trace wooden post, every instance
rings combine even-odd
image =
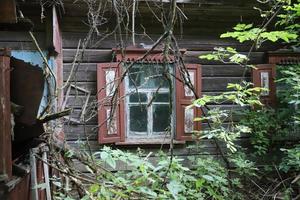
[[[7,180],[11,177],[12,173],[12,168],[11,147],[11,121],[10,98],[10,52],[6,49],[0,51],[0,181]]]
[[[35,155],[38,151],[38,149],[36,148],[30,150],[30,158],[31,174],[31,199],[34,200],[38,200],[39,198],[37,186],[38,185],[37,178],[37,164],[36,160]]]

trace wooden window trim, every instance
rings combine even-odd
[[[120,98],[124,96],[124,87],[122,82],[120,85],[119,93],[118,94],[119,102],[116,109],[116,120],[117,130],[116,134],[114,134],[108,135],[108,131],[106,121],[106,114],[107,110],[106,108],[110,106],[109,102],[103,102],[103,106],[98,106],[98,123],[99,127],[98,136],[98,142],[103,144],[108,143],[124,142],[125,138],[124,129],[125,131],[124,124],[125,120],[123,115],[124,111],[124,99]],[[99,100],[106,99],[106,88],[103,88],[104,85],[106,85],[105,72],[105,70],[110,70],[112,69],[117,70],[115,76],[120,77],[121,74],[120,65],[119,63],[102,63],[97,65],[97,99],[100,104]]]
[[[117,119],[118,133],[109,136],[107,133],[107,128],[105,124],[103,124],[106,117],[105,107],[110,106],[108,102],[98,108],[98,122],[99,128],[98,139],[99,143],[114,143],[117,145],[129,145],[152,144],[170,144],[170,137],[152,138],[127,138],[127,133],[124,131],[127,130],[126,124],[127,120],[125,113],[125,98],[123,98],[125,94],[125,90],[124,83],[121,83],[118,97],[121,98],[118,107],[117,115]],[[175,89],[176,93],[175,102],[176,100],[174,112],[176,113],[173,121],[174,125],[175,136],[174,140],[174,144],[182,144],[186,141],[190,141],[194,139],[190,133],[184,133],[184,111],[183,107],[185,107],[191,104],[194,98],[185,96],[184,84],[176,79],[175,81]],[[122,68],[120,63],[102,63],[98,64],[97,73],[98,79],[97,83],[98,93],[98,100],[106,98],[106,92],[104,88],[103,90],[103,85],[105,85],[105,70],[115,68],[117,69],[117,73],[119,77],[122,73]],[[195,70],[195,84],[198,97],[201,95],[202,82],[201,79],[201,66],[198,64],[187,64],[188,70]],[[198,108],[194,108],[194,117],[198,117],[201,116],[201,110]],[[201,122],[194,122],[194,130],[201,130]],[[180,78],[180,72],[176,69],[176,76]]]
[[[110,137],[106,134],[103,134],[103,131],[107,130],[104,125],[101,126],[105,117],[105,113],[102,107],[98,108],[98,125],[100,125],[99,129],[98,138],[99,143],[113,143],[116,145],[127,145],[154,144],[170,144],[171,139],[169,137],[161,138],[149,138],[145,139],[133,138],[127,138],[126,127],[125,102],[125,98],[123,98],[125,93],[124,83],[121,83],[118,97],[121,99],[118,106],[119,106],[117,116],[118,133]],[[175,104],[176,108],[174,108],[175,116],[173,121],[174,125],[173,131],[175,131],[174,144],[182,144],[186,141],[190,141],[194,139],[191,134],[184,133],[184,109],[181,108],[191,104],[194,97],[186,97],[185,95],[184,86],[181,81],[175,80]],[[139,61],[147,51],[146,49],[135,49],[127,49],[125,52],[125,57],[121,55],[121,49],[113,49],[116,54],[116,62],[108,63],[99,63],[97,69],[97,73],[98,101],[106,96],[102,88],[105,83],[104,69],[113,67],[117,68],[119,78],[121,76],[122,68],[120,64],[122,62],[132,62]],[[201,65],[197,64],[186,64],[187,69],[195,71],[195,84],[198,98],[201,94],[202,83],[201,78]],[[163,63],[165,58],[164,58],[161,50],[156,50],[147,55],[142,62]],[[201,110],[198,108],[194,108],[194,117],[198,117],[201,116]],[[194,124],[194,130],[201,130],[201,124],[199,121]],[[170,64],[174,62],[174,56],[170,55],[167,60]],[[176,71],[175,72],[176,77],[180,77],[180,73],[175,66]],[[181,50],[183,53],[185,50]]]
[[[185,133],[185,130],[184,123],[179,123],[185,121],[184,117],[185,111],[185,107],[191,104],[195,97],[191,96],[185,96],[184,84],[178,80],[176,80],[176,133],[176,139],[179,140],[191,141],[194,140],[193,135],[190,133]],[[201,65],[197,64],[186,64],[186,68],[189,70],[194,70],[195,72],[195,86],[194,86],[197,93],[198,98],[199,97],[201,96],[202,86],[201,69]],[[194,110],[194,118],[197,117],[201,116],[201,110],[198,108],[193,108]],[[201,123],[199,122],[194,122],[194,130],[201,130]],[[176,73],[176,77],[180,77],[180,73],[178,69],[176,68],[177,69]]]
[[[261,73],[266,72],[269,74],[269,94],[264,96],[262,96],[260,97],[263,104],[268,105],[272,107],[276,106],[276,86],[275,82],[276,74],[276,65],[274,64],[261,64],[254,66],[257,68],[252,70],[252,80],[255,88],[256,87],[261,87]]]

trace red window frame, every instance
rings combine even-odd
[[[115,70],[117,76],[121,78],[122,72],[121,61],[127,61],[132,62],[142,58],[146,51],[145,49],[136,49],[126,50],[126,54],[125,59],[121,54],[120,50],[115,49],[117,62],[107,63],[99,63],[97,66],[97,84],[98,112],[98,142],[102,144],[109,143],[123,144],[130,143],[130,141],[126,141],[125,125],[124,94],[125,94],[123,81],[119,84],[119,79],[115,77],[116,85],[120,85],[117,97],[118,99],[118,104],[115,112],[116,116],[115,117],[117,124],[116,132],[113,134],[108,134],[108,130],[106,122],[107,118],[107,108],[111,106],[110,101],[102,101],[106,98],[106,91],[105,87],[106,83],[105,70]],[[175,87],[176,93],[176,117],[175,121],[176,125],[175,132],[176,132],[175,139],[179,141],[188,141],[193,140],[192,133],[185,133],[184,123],[185,119],[185,107],[191,104],[195,97],[185,96],[184,84],[180,80],[181,76],[179,71],[176,66],[175,76],[176,75]],[[197,64],[186,64],[185,66],[188,71],[194,71],[195,88],[198,98],[201,94],[201,65]],[[163,63],[164,58],[161,50],[155,50],[145,57],[143,61],[159,63]],[[201,116],[201,110],[198,108],[194,108],[194,117],[198,117]],[[201,130],[201,122],[194,122],[194,130]],[[174,56],[170,56],[168,60],[171,64],[174,60]],[[151,140],[149,140],[149,144],[151,144]]]
[[[255,88],[256,87],[262,87],[261,82],[261,73],[266,72],[268,73],[269,79],[269,94],[264,96],[262,96],[260,97],[263,104],[273,107],[276,105],[276,86],[275,82],[276,74],[276,66],[273,64],[261,64],[254,67],[257,69],[253,69],[252,72],[252,80]]]

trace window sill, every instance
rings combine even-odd
[[[169,139],[157,138],[159,139],[130,139],[124,142],[117,142],[114,144],[119,145],[162,145],[166,144],[167,145],[171,143],[171,140]],[[185,144],[185,141],[183,141],[173,140],[173,144]]]

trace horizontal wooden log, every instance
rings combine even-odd
[[[97,114],[96,108],[92,114],[92,112],[88,112],[87,114],[86,121],[82,121],[78,123],[74,123],[71,121],[67,119],[65,120],[65,124],[84,125],[82,124],[91,125],[96,125],[96,127],[98,123],[97,118]],[[209,108],[211,109],[216,108],[220,108],[220,110],[226,110],[235,112],[237,111],[241,111],[244,109],[246,109],[246,107],[242,107],[235,105],[210,105]],[[80,120],[80,117],[82,109],[80,108],[74,108],[69,116],[75,119]],[[240,116],[237,114],[233,114],[232,117],[225,120],[224,121],[224,122],[228,122],[232,121],[235,122],[239,120],[240,120]],[[206,109],[202,110],[207,113],[207,111]],[[92,118],[88,118],[91,116],[93,116]]]
[[[202,92],[210,92],[215,91],[213,92],[224,91],[228,91],[227,86],[230,83],[240,83],[243,81],[250,81],[250,78],[246,77],[247,78],[241,77],[203,77],[202,80]]]
[[[193,168],[192,164],[197,160],[195,159],[204,159],[208,157],[208,156],[213,159],[219,162],[225,166],[224,160],[223,159],[220,155],[216,154],[212,154],[214,153],[212,151],[211,154],[206,154],[192,155],[194,159],[192,161],[188,155],[178,156],[175,157],[182,160],[181,163],[184,167],[189,167],[187,168],[191,169]],[[103,163],[103,167],[106,167],[104,168],[113,172],[126,171],[136,170],[136,168],[132,166],[128,166],[128,165],[121,161],[116,161],[116,168],[114,169],[110,167],[107,163]],[[78,170],[91,176],[90,172],[86,166],[80,162],[76,160],[74,162],[74,167]],[[154,157],[152,156],[147,159],[152,165],[156,166],[159,161],[161,160],[159,156]],[[145,157],[141,157],[142,159],[146,159]],[[135,153],[137,152],[132,152]],[[228,157],[227,155],[226,158]]]
[[[64,129],[66,140],[82,140],[95,141],[97,140],[98,130],[97,125],[81,125],[69,124],[65,124]]]
[[[85,124],[86,125],[78,124],[65,124],[64,128],[64,132],[66,137],[66,140],[71,141],[81,140],[84,141],[88,140],[89,141],[96,141],[98,137],[98,127],[97,125]],[[206,130],[205,129],[209,130],[209,127],[207,123],[202,123],[202,130]],[[242,134],[237,138],[246,139],[244,138],[249,138],[249,135],[247,134]],[[224,123],[224,127],[227,128],[227,127],[232,125],[232,123]]]
[[[244,71],[246,70],[245,76],[249,76],[250,75],[250,71],[240,66],[236,65],[202,65],[202,77],[240,77],[244,75]],[[73,75],[71,81],[77,81],[81,82],[88,81],[88,82],[97,80],[96,68],[97,64],[93,63],[83,63],[79,65],[75,65]],[[71,67],[72,69],[72,64],[64,64],[64,81],[66,81],[70,75]]]
[[[252,16],[256,14],[252,8],[256,6],[262,5],[254,1],[247,1],[249,2],[242,1],[234,2],[226,0],[226,1],[222,0],[216,1],[202,1],[196,0],[188,1],[178,1],[178,6],[187,14],[195,14],[203,12],[203,14],[209,14],[219,16],[227,16],[237,16],[241,15],[248,16]],[[66,3],[64,0],[64,6],[67,16],[85,16],[88,10],[87,5],[80,1],[75,3],[73,2]],[[139,2],[138,7],[139,14],[151,14],[149,8],[145,2]],[[154,11],[158,12],[159,10],[150,2],[152,1],[147,1],[150,5]],[[111,5],[110,2],[107,6],[107,10],[111,10]],[[191,11],[190,13],[187,11]]]
[[[239,43],[238,41],[231,39],[220,39],[218,35],[213,36],[205,34],[201,35],[191,35],[184,33],[181,35],[176,35],[177,40],[179,47],[184,49],[191,50],[198,50],[207,51],[212,50],[216,47],[231,47],[235,48],[239,51],[248,51],[253,43]],[[114,48],[118,46],[119,41],[116,40],[114,36],[110,36],[103,40],[102,41],[103,36],[97,36],[96,34],[91,37],[90,43],[88,44],[88,48],[96,48],[105,49]],[[63,40],[63,48],[69,49],[76,48],[79,40],[83,41],[88,33],[83,33],[71,31],[71,32],[62,32]],[[158,39],[161,35],[149,34],[147,35],[143,34],[139,35],[138,33],[135,37],[136,44],[144,43],[145,44],[151,44]],[[263,43],[263,45],[256,51],[274,50],[278,48],[278,45],[267,43]],[[123,34],[124,42],[125,46],[129,46],[132,45],[132,37],[127,37]]]
[[[96,63],[107,62],[111,62],[113,61],[112,54],[112,50],[110,49],[97,50],[91,49],[86,49],[83,53],[83,57],[81,60],[82,63]],[[185,63],[196,63],[204,65],[225,64],[219,61],[207,60],[199,59],[199,56],[211,53],[211,51],[188,51],[183,55]],[[250,59],[249,64],[259,64],[266,63],[266,56],[264,52],[252,52],[250,56]],[[73,62],[74,58],[76,54],[76,49],[64,49],[63,52],[64,59],[64,63],[68,63]],[[247,54],[247,52],[240,52],[243,54]]]
[[[199,20],[200,19],[191,19],[186,21],[182,24],[177,24],[174,28],[174,34],[179,35],[182,33],[185,35],[201,35],[210,34],[215,36],[219,36],[222,33],[229,31],[231,31],[234,26],[239,23],[240,16],[235,16],[235,18],[231,20],[226,22],[219,20],[219,21],[215,19],[210,21],[204,18]],[[64,17],[61,22],[62,26],[62,32],[74,32],[87,33],[92,26],[88,24],[88,20],[82,17],[77,17],[79,18],[74,17],[68,18],[69,17]],[[140,21],[136,22],[136,34],[163,34],[164,30],[160,23],[159,24],[154,17],[150,18],[141,18]],[[116,27],[115,21],[115,17],[109,18],[107,23],[102,25],[98,27],[99,32],[101,35],[112,34],[117,33],[114,31]],[[244,23],[249,23],[254,22],[251,20],[245,20]],[[130,32],[127,32],[129,37],[130,37]]]
[[[225,91],[229,90],[227,88],[228,83],[240,83],[243,81],[250,81],[250,78],[236,77],[203,77],[202,80],[202,92],[216,92]],[[82,82],[76,81],[78,82],[71,82],[77,86],[82,87],[87,90],[91,92],[92,95],[95,95],[97,92],[96,82],[95,81],[91,82]],[[73,91],[71,91],[70,94],[77,94]]]
[[[17,50],[36,50],[36,48],[32,41],[32,40],[28,32],[22,32],[4,31],[0,31],[0,46],[9,48]],[[44,49],[46,45],[46,37],[44,32],[33,32],[34,36],[35,36],[38,43],[41,48]]]
[[[105,62],[111,62],[112,60],[112,51],[111,49],[105,50],[92,50],[88,49],[83,52],[83,56],[81,59],[81,51],[79,55],[78,53],[78,59],[76,60],[83,62],[100,62],[98,63]],[[76,49],[64,49],[63,52],[63,61],[64,63],[68,63],[73,62],[74,59],[77,51]]]
[[[212,60],[199,59],[199,56],[211,53],[210,51],[187,51],[184,57],[184,61],[187,63],[191,63],[206,64],[222,64],[221,62]],[[252,52],[250,55],[250,59],[249,64],[259,64],[266,63],[267,61],[266,54],[263,52]],[[245,52],[239,52],[242,54],[246,55],[249,53]]]
[[[216,151],[216,145],[214,141],[210,139],[203,139],[198,142],[199,149],[188,149],[186,145],[182,145],[180,144],[175,146],[174,151],[177,153],[174,155],[181,155],[186,156],[191,155],[212,154],[218,154],[218,151]],[[133,151],[137,149],[138,147],[144,150],[149,152],[149,150],[152,151],[156,151],[157,153],[158,149],[154,147],[158,145],[141,145],[143,146],[136,145],[138,146],[122,146],[122,150],[123,149],[127,151]],[[80,142],[74,141],[70,141],[66,142],[72,147],[78,149],[87,149],[88,145],[85,141]],[[90,141],[88,142],[90,147],[93,152],[98,151],[104,146],[100,144],[96,141]],[[235,144],[245,147],[249,146],[249,140],[247,139],[237,139]],[[163,150],[167,152],[168,152],[169,146],[170,145],[163,145],[162,151]],[[224,150],[226,150],[226,144],[220,142],[220,147]],[[117,148],[120,148],[120,146],[116,145]],[[158,147],[161,146],[159,144]],[[190,143],[193,144],[193,142]]]

